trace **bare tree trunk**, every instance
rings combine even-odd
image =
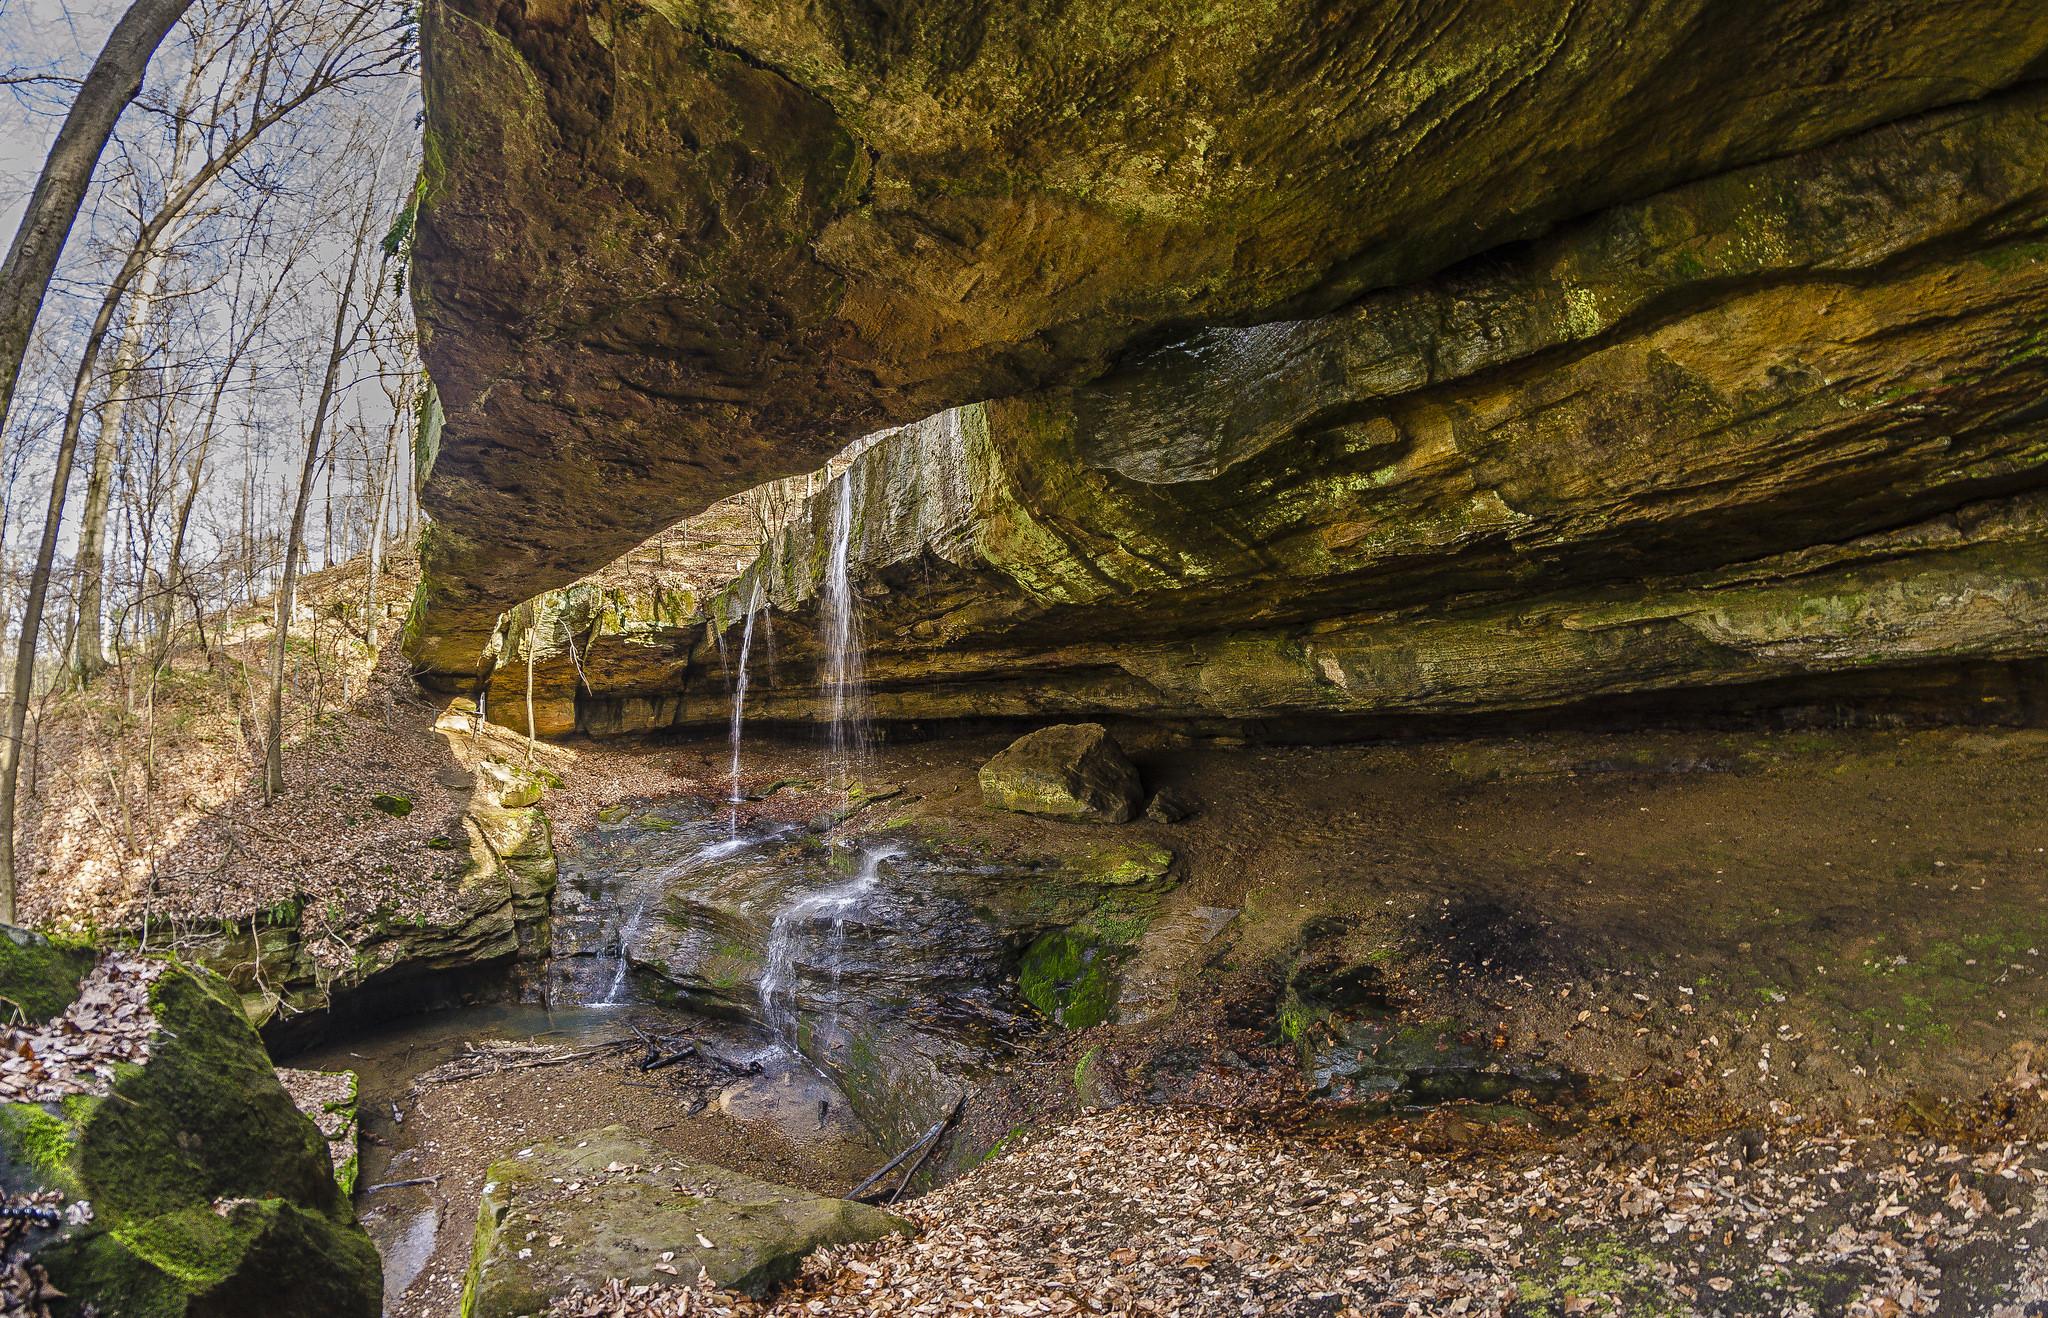
[[[394,410],[375,498],[374,511],[369,521],[368,557],[364,609],[364,635],[367,646],[374,651],[379,642],[378,596],[379,576],[383,563],[389,498],[393,487],[398,460],[399,443],[406,410],[402,400]]]
[[[16,877],[14,829],[21,750],[32,693],[39,634],[76,447],[76,427],[66,427],[61,436],[52,477],[50,499],[25,602],[10,694],[8,733],[5,742],[0,744],[0,921],[11,924],[15,919]]]
[[[359,320],[354,333],[349,330],[350,310],[369,244],[381,178],[381,168],[371,179],[352,244],[348,270],[337,301],[326,367],[311,424],[284,551],[282,574],[276,597],[277,610],[271,655],[269,715],[265,749],[265,798],[273,799],[285,790],[282,760],[283,720],[283,691],[289,627],[293,611],[303,533],[320,461],[320,445],[338,387],[341,368],[363,324]]]
[[[47,288],[104,147],[120,115],[140,89],[151,57],[169,30],[188,9],[193,0],[137,0],[118,21],[82,85],[47,158],[0,274],[0,422],[6,419],[24,355]],[[0,846],[0,920],[12,922],[14,915],[12,833]],[[0,773],[1,829],[11,830],[14,772]],[[18,742],[19,726],[9,735]]]
[[[77,581],[73,665],[82,684],[107,668],[103,637],[103,624],[107,518],[110,509],[123,420],[130,382],[139,362],[144,337],[161,279],[165,256],[161,250],[149,252],[133,285],[127,318],[118,341],[105,397],[98,411],[99,422],[74,568]],[[90,389],[90,374],[80,378],[74,387]]]
[[[217,425],[219,407],[234,368],[232,359],[213,387],[190,466],[186,486],[174,516],[163,578],[163,605],[160,611],[154,663],[158,667],[168,659],[176,627],[177,597],[183,583],[183,555],[190,524],[202,485],[210,448]]]

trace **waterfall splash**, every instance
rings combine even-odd
[[[823,920],[829,931],[823,943],[825,966],[835,987],[844,963],[845,929],[850,917],[860,914],[879,885],[881,865],[905,854],[901,847],[884,845],[863,852],[858,870],[852,878],[800,897],[778,912],[771,925],[758,992],[763,1022],[778,1036],[793,1044],[797,1017],[798,959],[808,931]]]
[[[852,469],[839,477],[830,548],[823,586],[823,614],[825,661],[821,685],[830,703],[830,772],[850,786],[867,750],[868,737],[863,645],[858,599],[852,589],[849,564],[853,526]]]
[[[701,845],[683,858],[663,866],[637,884],[638,894],[629,913],[614,926],[603,947],[610,960],[610,973],[602,996],[583,999],[586,1005],[599,1008],[634,1005],[630,986],[631,958],[651,906],[663,899],[667,883],[704,865],[724,859],[750,847],[761,845],[783,835],[774,829],[764,833],[737,835]]]
[[[730,794],[729,835],[738,836],[738,806],[744,799],[741,780],[742,732],[745,702],[749,683],[749,667],[756,620],[762,610],[764,601],[762,580],[757,575],[748,605],[739,653],[737,675],[733,687],[730,724]]]
[[[630,916],[621,925],[615,934],[613,948],[614,972],[607,990],[603,997],[590,1005],[597,1007],[610,1007],[628,1005],[627,993],[630,968],[630,946],[639,933],[649,899],[648,894],[643,892]]]

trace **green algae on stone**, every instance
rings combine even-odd
[[[1085,1029],[1110,1019],[1117,996],[1116,970],[1124,950],[1072,927],[1046,933],[1029,945],[1019,965],[1019,991],[1037,1010],[1066,1029]]]
[[[65,1010],[77,996],[79,984],[98,958],[94,950],[87,946],[55,942],[25,931],[7,929],[0,937],[0,1005],[18,1012],[23,1022],[34,1025],[45,1023]]]

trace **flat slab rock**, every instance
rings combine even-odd
[[[553,1299],[579,1288],[595,1290],[614,1277],[630,1282],[694,1281],[702,1269],[718,1285],[757,1294],[795,1275],[804,1255],[821,1246],[872,1240],[913,1229],[908,1221],[878,1209],[760,1180],[714,1165],[683,1160],[661,1152],[623,1126],[610,1126],[531,1147],[492,1165],[480,1204],[477,1238],[461,1312],[468,1318],[517,1318],[544,1313]]]
[[[1059,818],[1114,823],[1128,822],[1138,814],[1144,799],[1138,772],[1101,724],[1056,724],[1021,737],[983,766],[978,776],[985,804],[993,808]]]

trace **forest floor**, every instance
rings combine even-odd
[[[767,1313],[1398,1313],[2039,1314],[2048,1311],[2048,1128],[2039,1069],[2048,1058],[2048,808],[2039,800],[2048,736],[2034,730],[1563,733],[1364,747],[1213,747],[1126,730],[1145,777],[1195,805],[1193,819],[1115,829],[1176,851],[1182,878],[1152,918],[1162,928],[1182,909],[1234,912],[1227,934],[1176,967],[1177,999],[1144,1022],[1053,1034],[973,1102],[962,1137],[998,1156],[911,1207],[920,1238],[824,1255]],[[1277,1026],[1287,987],[1304,966],[1369,978],[1375,1003],[1480,1048],[1508,1068],[1561,1067],[1582,1085],[1511,1107],[1468,1101],[1383,1118],[1339,1094],[1311,1097]],[[869,783],[897,790],[847,827],[909,828],[992,857],[1055,851],[1077,828],[982,810],[974,772],[1003,736],[881,747]],[[607,789],[716,791],[725,749],[708,739],[605,749]],[[565,1314],[761,1311],[741,1298],[621,1287],[565,1303]],[[816,747],[761,738],[748,746],[749,778],[761,786],[816,772]]]
[[[378,584],[379,648],[372,648],[360,624],[367,580],[359,562],[307,576],[288,645],[283,708],[286,794],[266,801],[261,785],[272,633],[270,609],[258,606],[215,617],[206,644],[180,647],[160,671],[118,666],[86,686],[55,690],[38,703],[23,772],[21,910],[26,924],[69,931],[124,930],[241,920],[296,899],[339,930],[372,908],[427,903],[447,886],[433,881],[459,862],[427,843],[456,826],[461,798],[448,798],[452,757],[433,727],[445,703],[418,694],[395,643],[417,579],[417,562],[399,558]]]
[[[1121,729],[1147,778],[1193,803],[1191,819],[1115,830],[1175,851],[1177,884],[1158,899],[1155,928],[1194,910],[1231,916],[1223,937],[1168,950],[1167,996],[1130,1024],[1051,1032],[975,1100],[953,1138],[997,1153],[964,1178],[909,1204],[920,1238],[822,1254],[773,1304],[776,1313],[1979,1313],[2048,1314],[2048,1157],[2040,1072],[2048,1058],[2048,808],[2041,801],[2048,732],[2012,730],[1556,734],[1324,748],[1227,746]],[[414,690],[392,647],[374,655],[343,616],[365,582],[343,568],[313,579],[287,701],[287,797],[262,801],[256,732],[268,625],[252,613],[149,687],[114,678],[46,701],[32,744],[24,911],[32,923],[101,931],[202,926],[295,902],[340,945],[372,911],[432,910],[477,752],[523,758],[524,738],[470,723]],[[1368,984],[1373,1005],[1512,1066],[1553,1067],[1580,1079],[1572,1092],[1507,1108],[1472,1101],[1379,1117],[1338,1093],[1310,1096],[1279,1018],[1304,968]],[[973,774],[1006,738],[979,735],[880,746],[868,776],[900,790],[847,827],[913,829],[984,854],[1023,855],[1071,843],[1075,827],[985,811]],[[522,1140],[616,1116],[644,1124],[667,1099],[595,1058],[536,1085],[484,1078],[440,1085],[419,1118],[478,1168]],[[563,846],[619,801],[723,794],[726,746],[710,737],[536,748],[534,761],[563,778],[546,805]],[[757,1313],[738,1296],[655,1290],[577,1298],[568,1314]],[[750,783],[817,774],[816,746],[750,736]],[[389,641],[411,586],[404,563],[382,588]],[[809,795],[781,790],[755,809],[809,810]],[[759,1170],[823,1184],[835,1179],[766,1159]],[[474,1206],[451,1186],[445,1210],[457,1224]]]

